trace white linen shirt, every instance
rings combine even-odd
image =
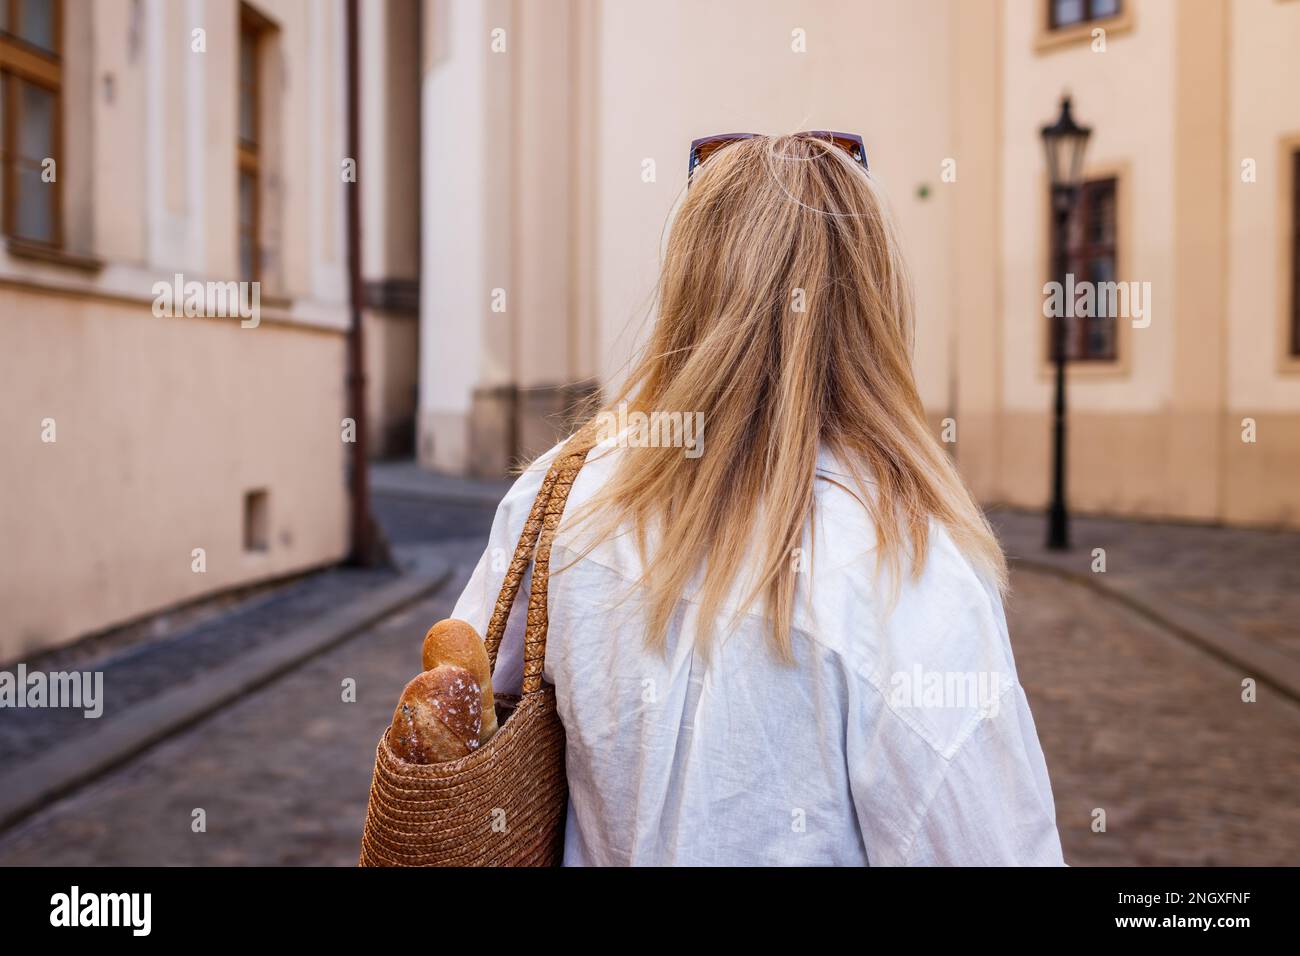
[[[780,663],[770,650],[767,626],[756,612],[725,631],[734,603],[720,614],[710,654],[695,648],[699,574],[682,595],[667,635],[666,654],[645,649],[643,611],[632,587],[643,567],[630,534],[614,535],[574,564],[580,531],[562,524],[552,552],[545,679],[554,684],[567,740],[568,810],[564,854],[565,865],[1063,865],[1049,778],[1026,697],[1017,679],[1001,599],[960,554],[943,528],[933,524],[929,557],[920,578],[903,581],[891,612],[875,572],[874,527],[863,505],[844,488],[845,473],[824,450],[819,458],[813,517],[805,534],[807,561],[793,616],[794,665]],[[520,477],[498,507],[488,546],[452,613],[484,634],[508,563],[556,446]],[[503,639],[494,681],[497,692],[519,693],[528,580],[524,580]],[[566,515],[572,515],[607,479],[622,450],[608,442],[592,451],[570,494]]]

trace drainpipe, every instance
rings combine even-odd
[[[346,13],[346,72],[347,98],[346,143],[347,156],[358,163],[356,182],[346,183],[347,245],[351,314],[347,345],[347,373],[346,382],[348,413],[355,423],[355,440],[351,445],[350,472],[350,563],[368,567],[376,562],[376,550],[373,545],[373,526],[369,509],[366,413],[366,382],[364,361],[362,312],[364,297],[361,266],[360,133],[359,20],[358,0],[344,0]]]

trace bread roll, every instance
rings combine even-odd
[[[438,763],[461,758],[476,750],[480,743],[482,708],[481,688],[469,670],[445,663],[417,675],[404,689],[393,717],[389,739],[393,751],[404,760],[418,764]]]
[[[480,742],[485,742],[497,731],[497,724],[489,661],[483,641],[472,625],[462,620],[445,619],[432,626],[424,639],[422,651],[423,668],[427,671],[442,665],[451,665],[468,671],[481,690],[481,706],[482,722]]]

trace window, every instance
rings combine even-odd
[[[1300,149],[1292,154],[1292,190],[1291,203],[1292,207],[1291,264],[1291,322],[1290,351],[1292,356],[1300,356]]]
[[[1049,24],[1052,29],[1059,29],[1078,25],[1086,22],[1116,17],[1120,12],[1121,0],[1047,0],[1049,9]]]
[[[1081,283],[1091,283],[1094,291],[1099,283],[1117,283],[1117,180],[1112,178],[1083,182],[1065,237],[1065,272],[1073,276],[1077,296],[1083,294]],[[1117,358],[1117,306],[1121,303],[1116,296],[1095,296],[1093,310],[1083,308],[1076,310],[1107,314],[1077,315],[1065,318],[1066,358],[1071,361],[1109,361]],[[1052,263],[1057,261],[1059,237],[1053,229]],[[1051,357],[1051,319],[1048,319],[1048,356]]]
[[[238,79],[238,216],[239,266],[241,278],[246,281],[258,281],[261,271],[260,222],[260,192],[261,176],[259,143],[260,139],[259,55],[262,26],[245,7],[241,14]]]
[[[251,552],[263,552],[269,550],[270,525],[269,512],[269,492],[264,489],[248,490],[244,496],[244,511],[243,534],[244,550]]]
[[[61,12],[59,0],[0,0],[0,191],[3,232],[12,237],[51,246],[61,245],[59,175],[61,96],[62,76],[59,41]]]

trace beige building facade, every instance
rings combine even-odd
[[[1060,87],[1072,91],[1077,111],[1093,128],[1084,177],[1116,181],[1117,277],[1151,284],[1149,324],[1118,322],[1118,353],[1113,361],[1074,365],[1070,370],[1070,495],[1075,507],[1091,511],[1205,521],[1300,526],[1300,379],[1291,337],[1295,319],[1295,150],[1300,108],[1295,97],[1300,41],[1300,4],[1275,0],[1155,2],[1125,3],[1117,16],[1089,26],[1106,30],[1104,49],[1098,49],[1090,30],[1060,41],[1030,16],[1006,16],[1001,31],[1003,68],[999,77],[1000,175],[995,223],[998,242],[1000,369],[989,389],[996,414],[988,442],[998,449],[982,493],[1022,505],[1042,502],[1048,451],[1043,413],[1051,399],[1039,285],[1046,272],[1049,219],[1036,124],[1051,117],[1050,98]]]
[[[899,225],[918,292],[917,376],[927,412],[983,501],[1040,508],[1048,494],[1051,380],[1043,306],[1053,241],[1040,127],[1056,118],[1063,91],[1092,132],[1085,163],[1089,198],[1069,248],[1083,269],[1150,288],[1145,318],[1080,328],[1083,355],[1069,367],[1069,497],[1076,510],[1154,518],[1300,527],[1300,336],[1296,330],[1300,76],[1300,0],[657,0],[361,0],[361,152],[346,156],[346,4],[303,0],[52,0],[50,21],[0,22],[5,197],[0,255],[0,429],[9,439],[0,461],[0,659],[10,659],[222,591],[340,561],[348,551],[346,163],[362,196],[366,407],[372,453],[455,474],[494,475],[552,443],[580,399],[615,388],[653,319],[654,287],[667,226],[683,196],[689,140],[715,132],[859,131]],[[191,282],[257,281],[260,320],[157,314],[155,285],[179,275]],[[57,177],[42,181],[43,159],[57,159]]]
[[[868,2],[627,3],[445,0],[425,3],[424,120],[419,458],[432,469],[489,473],[544,446],[562,425],[565,400],[616,381],[648,325],[664,229],[683,193],[688,141],[714,132],[843,129],[864,135],[873,173],[891,197],[916,282],[919,314],[916,366],[922,396],[938,433],[945,418],[956,425],[953,452],[982,500],[1039,508],[1049,491],[1051,377],[1043,289],[1052,276],[1049,188],[1039,129],[1056,118],[1063,91],[1071,93],[1076,117],[1092,128],[1084,176],[1102,195],[1084,226],[1103,234],[1104,248],[1082,248],[1111,279],[1150,289],[1145,316],[1113,316],[1097,352],[1069,365],[1068,496],[1078,510],[1157,518],[1300,527],[1300,360],[1295,351],[1296,150],[1300,140],[1300,2],[1290,0],[879,0]]]
[[[224,590],[336,562],[347,553],[345,334],[349,322],[344,199],[344,6],[296,0],[93,0],[65,0],[42,4],[9,5],[2,44],[5,103],[22,111],[5,124],[5,235],[0,245],[0,430],[6,442],[1,458],[0,659],[8,660]],[[178,274],[188,283],[259,282],[260,306],[256,325],[204,298],[188,317],[181,301],[162,315],[156,283],[173,284]],[[23,163],[54,159],[53,178],[24,177]]]

